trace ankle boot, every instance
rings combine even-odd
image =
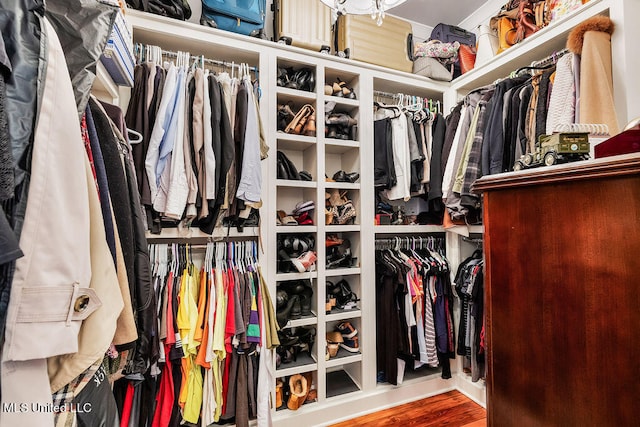
[[[305,402],[308,392],[308,386],[306,378],[300,374],[295,374],[290,377],[289,382],[290,392],[290,396],[288,401],[287,406],[290,410],[296,410]]]

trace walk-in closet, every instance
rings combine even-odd
[[[453,1],[445,7],[434,1],[300,0],[0,0],[0,256],[1,398],[0,427],[96,425],[159,427],[186,425],[325,426],[456,391],[486,410],[486,425],[633,425],[633,398],[640,390],[633,378],[634,332],[640,325],[633,308],[640,304],[637,230],[640,194],[640,84],[637,75],[640,4],[635,0],[521,0]],[[448,43],[432,39],[445,22],[462,42]],[[500,34],[510,24],[515,42]]]

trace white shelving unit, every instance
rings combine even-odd
[[[207,57],[247,63],[258,68],[262,93],[260,108],[270,150],[268,159],[262,162],[263,174],[262,240],[264,249],[260,261],[272,297],[281,281],[310,280],[313,289],[312,308],[313,316],[291,320],[287,327],[316,327],[316,341],[311,357],[304,354],[294,363],[280,366],[275,372],[278,378],[312,371],[314,384],[318,391],[318,402],[305,405],[295,412],[287,409],[272,412],[275,426],[320,425],[413,400],[457,389],[483,405],[486,401],[483,383],[471,383],[457,364],[452,364],[453,380],[442,380],[437,370],[413,377],[397,387],[376,383],[375,236],[428,234],[445,235],[447,254],[454,274],[458,264],[475,249],[474,245],[464,241],[461,236],[482,236],[483,226],[459,226],[446,230],[438,225],[396,226],[374,226],[375,203],[373,166],[373,112],[374,90],[395,93],[407,93],[444,101],[444,113],[471,90],[506,76],[513,71],[564,47],[568,32],[577,24],[594,15],[605,14],[616,17],[630,34],[636,34],[625,11],[638,12],[635,0],[592,0],[581,8],[449,84],[398,71],[230,33],[131,10],[126,13],[136,42],[158,45],[167,50],[184,50]],[[301,273],[278,273],[277,268],[277,241],[284,235],[310,234],[315,238],[318,260],[316,271]],[[304,136],[277,132],[277,105],[289,101],[295,108],[310,103],[316,110],[316,136]],[[356,225],[336,226],[324,224],[325,193],[331,189],[346,190],[357,207]],[[350,321],[359,330],[360,353],[351,353],[341,350],[338,356],[325,361],[325,334],[341,321]],[[358,263],[354,268],[327,269],[324,264],[326,252],[323,240],[328,234],[338,233],[349,238]],[[336,101],[336,111],[345,112],[358,120],[356,140],[325,138],[324,107],[326,101]],[[326,281],[336,282],[345,278],[360,299],[357,310],[324,313]],[[316,86],[312,93],[276,86],[278,66],[314,69]],[[275,220],[278,209],[290,213],[297,203],[304,200],[314,200],[313,226],[276,226]],[[277,179],[276,150],[283,150],[299,169],[310,172],[314,181],[286,181]],[[339,77],[358,95],[356,100],[325,95],[323,86],[334,82]],[[630,58],[614,69],[614,83],[619,93],[632,76],[628,73],[635,63]],[[188,235],[166,231],[160,236],[149,236],[161,240],[221,237],[226,236],[226,230],[216,230],[211,237],[192,230]],[[619,112],[621,124],[639,112],[637,96],[632,100],[624,99]],[[332,177],[337,170],[361,173],[357,183],[326,182],[324,176]],[[620,39],[614,34],[614,63],[621,54],[617,44],[630,43],[628,36]],[[258,229],[247,228],[240,234],[231,228],[230,237],[258,236]]]

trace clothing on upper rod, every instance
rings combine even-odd
[[[440,155],[444,137],[445,123],[443,116],[433,110],[434,101],[397,94],[397,104],[376,103],[374,117],[374,181],[377,191],[377,214],[389,213],[380,207],[404,203],[415,197],[423,199],[428,206],[421,217],[406,219],[407,223],[429,223],[438,224],[442,222],[442,209],[440,197]],[[383,96],[389,93],[378,92]]]
[[[196,226],[210,235],[216,226],[221,224],[223,219],[230,225],[257,225],[257,210],[261,203],[262,180],[260,160],[266,158],[268,149],[262,124],[259,115],[257,91],[246,72],[236,79],[225,72],[215,75],[200,67],[189,67],[188,54],[175,53],[181,66],[171,63],[160,66],[162,50],[155,46],[148,46],[138,52],[146,51],[148,61],[139,63],[134,69],[134,85],[126,116],[128,126],[143,135],[143,142],[134,146],[133,151],[139,188],[147,216],[148,227],[154,233],[160,233],[162,225],[180,223],[184,226]],[[247,66],[241,66],[240,70],[247,70]]]

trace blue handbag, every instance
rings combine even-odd
[[[246,35],[258,36],[262,34],[266,10],[266,0],[202,0],[202,12],[200,23],[207,26]]]

